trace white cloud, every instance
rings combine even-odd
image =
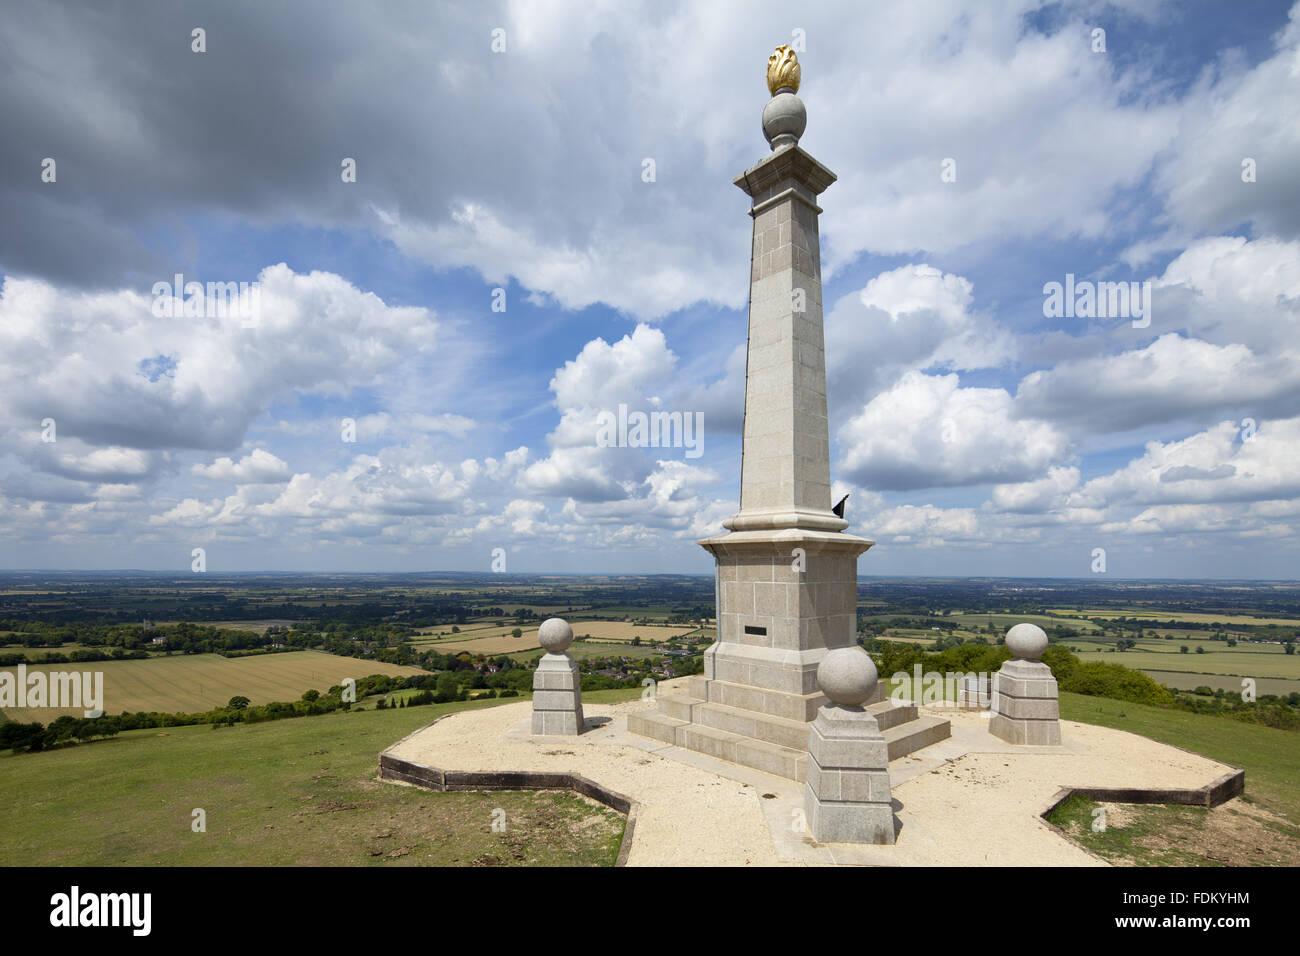
[[[152,475],[158,464],[159,456],[139,449],[116,447],[99,448],[81,456],[52,451],[53,445],[40,448],[44,470],[75,480],[93,482],[132,482]]]
[[[1289,23],[1275,35],[1275,55],[1248,69],[1238,57],[1222,56],[1183,101],[1178,131],[1158,169],[1158,184],[1167,195],[1168,218],[1182,226],[1199,232],[1232,230],[1249,221],[1259,233],[1295,239],[1300,236],[1300,166],[1294,159],[1300,152],[1300,128],[1295,121],[1294,104],[1300,97],[1300,6],[1291,6]],[[1255,161],[1255,182],[1243,182],[1243,160]]]
[[[44,282],[7,277],[0,292],[0,416],[10,422],[56,419],[59,437],[138,449],[185,448],[224,450],[240,446],[250,423],[280,395],[341,393],[357,386],[377,385],[401,358],[433,348],[435,325],[425,309],[386,306],[382,300],[329,273],[297,274],[282,264],[261,271],[261,323],[246,329],[238,317],[162,318],[152,315],[150,298],[132,291],[83,294],[64,292]]]
[[[1300,240],[1286,242],[1269,239],[1248,240],[1227,236],[1202,239],[1189,245],[1169,265],[1153,286],[1153,296],[1160,308],[1156,321],[1160,324],[1176,323],[1201,339],[1221,345],[1241,343],[1264,355],[1286,350],[1294,353],[1300,331]]]
[[[832,419],[841,421],[894,382],[907,370],[921,370],[935,366],[959,370],[998,367],[1015,357],[1014,339],[988,316],[972,312],[973,288],[971,281],[926,264],[913,264],[877,274],[857,293],[846,295],[836,302],[825,320],[828,390]]]
[[[286,462],[264,449],[258,448],[237,462],[229,457],[218,458],[209,465],[195,464],[191,469],[191,474],[213,480],[231,482],[238,484],[276,483],[288,480],[291,475],[291,470]]]
[[[992,489],[991,503],[1001,511],[1021,513],[1041,513],[1058,509],[1066,505],[1068,493],[1076,489],[1080,483],[1080,473],[1077,467],[1050,467],[1046,476],[1028,481],[1011,484],[999,484]]]
[[[1011,397],[1001,388],[960,388],[957,375],[930,376],[910,370],[890,389],[876,397],[840,429],[841,468],[850,480],[874,489],[890,490],[1024,480],[1061,459],[1069,448],[1064,435],[1049,422],[1014,417]]]
[[[1289,353],[1261,357],[1240,343],[1220,346],[1170,332],[1145,347],[1116,355],[1063,361],[1050,370],[1032,372],[1022,380],[1015,399],[1018,414],[1051,420],[1085,431],[1118,432],[1148,424],[1168,422],[1227,411],[1260,408],[1295,407],[1300,397],[1300,363]]]
[[[1127,503],[1144,504],[1211,503],[1295,498],[1300,495],[1300,474],[1296,467],[1300,459],[1300,418],[1257,422],[1254,429],[1244,430],[1238,422],[1227,421],[1178,441],[1147,443],[1144,454],[1116,472],[1089,480],[1079,492],[1082,499],[1105,504]]]

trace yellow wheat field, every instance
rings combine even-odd
[[[104,713],[112,715],[126,711],[197,712],[224,705],[234,696],[246,696],[254,705],[277,701],[297,700],[309,688],[323,692],[349,677],[358,680],[371,674],[402,675],[427,674],[420,668],[356,659],[314,651],[304,651],[228,659],[215,654],[185,655],[138,660],[28,666],[26,671],[102,671],[104,675]],[[84,716],[83,710],[63,708],[6,708],[5,714],[11,721],[47,723],[61,715]],[[15,672],[14,666],[2,669]]]

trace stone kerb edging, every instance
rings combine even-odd
[[[1039,815],[1044,819],[1071,796],[1078,794],[1100,802],[1140,804],[1171,804],[1197,806],[1213,808],[1245,792],[1245,770],[1235,769],[1210,783],[1194,789],[1122,788],[1066,787],[1058,791],[1049,804]]]
[[[624,795],[604,787],[579,774],[560,772],[525,771],[450,771],[414,763],[391,755],[388,751],[399,745],[401,741],[379,755],[379,775],[381,779],[397,781],[435,791],[570,790],[594,800],[626,816],[626,822],[615,867],[625,866],[630,854],[636,819],[637,803]],[[428,728],[420,728],[404,740]]]

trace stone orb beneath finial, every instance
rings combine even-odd
[[[558,618],[550,618],[543,622],[538,631],[538,639],[540,644],[548,653],[561,654],[570,646],[574,638],[573,630],[565,620]]]

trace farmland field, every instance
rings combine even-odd
[[[1300,657],[1285,654],[1279,645],[1252,646],[1227,649],[1220,643],[1200,646],[1214,646],[1220,648],[1201,654],[1193,652],[1186,654],[1180,653],[1177,642],[1169,642],[1169,650],[1158,651],[1139,648],[1120,652],[1089,649],[1086,644],[1079,646],[1079,658],[1084,661],[1103,660],[1109,663],[1117,663],[1133,669],[1175,671],[1195,673],[1290,679],[1300,679]]]
[[[480,654],[491,656],[520,651],[541,650],[537,637],[537,629],[525,631],[520,638],[513,638],[509,633],[466,640],[457,635],[457,640],[430,642],[422,642],[414,646],[421,650],[433,650],[441,654],[457,654],[463,651],[475,655]]]
[[[425,650],[434,650],[443,654],[465,652],[473,654],[495,655],[540,650],[537,627],[524,629],[521,638],[510,636],[515,625],[506,625],[483,632],[481,637],[472,630],[440,639],[412,641],[413,646]],[[643,643],[658,643],[696,631],[698,628],[688,625],[640,625],[611,621],[579,621],[570,623],[578,640],[586,637],[612,643],[630,643],[633,638],[639,636]],[[602,653],[614,653],[614,649],[607,649]]]
[[[995,628],[1001,633],[1018,623],[1025,622],[1036,624],[1051,633],[1051,629],[1058,625],[1067,624],[1083,631],[1101,631],[1096,625],[1084,620],[1066,621],[1043,614],[981,613],[956,612],[944,619],[955,622],[961,627],[970,628],[985,628],[991,619]]]
[[[1235,693],[1242,691],[1241,677],[1237,675],[1219,675],[1174,671],[1164,671],[1149,669],[1143,672],[1166,687],[1184,690],[1192,690],[1206,685],[1213,690],[1223,689]],[[1256,692],[1259,696],[1270,694],[1283,696],[1300,691],[1300,680],[1293,680],[1274,678],[1256,678]]]
[[[1126,610],[1088,610],[1052,609],[1050,614],[1073,617],[1112,619],[1121,618],[1132,618],[1144,620],[1171,621],[1208,624],[1217,623],[1227,626],[1267,626],[1271,624],[1279,626],[1296,626],[1300,621],[1293,619],[1270,617],[1257,617],[1242,615],[1171,611],[1139,607]]]
[[[256,705],[276,700],[295,700],[311,687],[323,692],[348,677],[356,679],[375,673],[404,676],[428,673],[419,668],[349,658],[313,651],[303,651],[229,659],[213,654],[160,657],[147,660],[113,661],[80,664],[30,665],[27,671],[102,671],[104,675],[104,710],[108,715],[127,711],[198,712],[224,705],[232,696],[243,695]],[[46,723],[63,714],[82,717],[82,709],[26,708],[9,712],[8,719]]]
[[[569,648],[566,653],[578,660],[594,657],[611,658],[623,657],[632,658],[646,658],[660,656],[659,652],[649,645],[634,646],[624,643],[616,644],[609,642],[592,642],[577,640]]]
[[[693,632],[698,629],[690,625],[658,625],[636,624],[614,621],[580,621],[572,623],[575,635],[597,640],[630,642],[634,637],[640,637],[643,642],[661,642]]]

